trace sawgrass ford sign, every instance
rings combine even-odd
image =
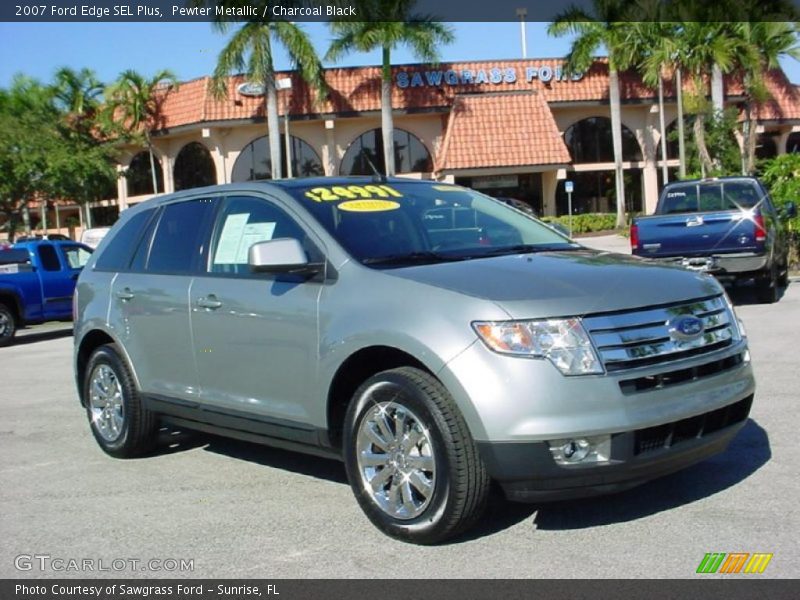
[[[395,77],[395,82],[398,88],[421,87],[441,87],[445,85],[456,86],[460,85],[513,84],[522,81],[529,83],[536,80],[546,83],[552,82],[577,81],[583,77],[583,73],[576,73],[570,76],[563,66],[554,66],[544,65],[539,67],[531,66],[522,68],[510,67],[497,67],[482,69],[464,69],[456,70],[452,69],[400,70]]]

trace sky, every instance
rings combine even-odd
[[[120,72],[132,68],[148,76],[162,69],[170,69],[182,82],[212,73],[218,55],[226,40],[226,35],[215,32],[210,23],[166,23],[0,23],[0,87],[8,87],[14,75],[20,73],[48,82],[59,67],[66,66],[77,68],[90,67],[105,84],[114,80]],[[491,22],[487,23],[452,23],[457,41],[440,49],[443,61],[522,58],[519,22]],[[528,57],[545,58],[565,55],[569,48],[569,38],[552,38],[546,35],[546,23],[526,23]],[[305,27],[319,53],[324,54],[331,39],[325,23],[305,23]],[[338,66],[372,65],[380,63],[380,54],[353,54],[338,62]],[[781,64],[792,82],[800,84],[800,62],[787,58]],[[393,63],[398,64],[416,62],[412,54],[402,48],[393,54]],[[285,54],[279,50],[276,61],[277,69],[289,69],[290,64]]]

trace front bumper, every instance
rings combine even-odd
[[[489,474],[499,482],[508,498],[513,501],[534,502],[560,500],[619,492],[682,469],[723,451],[747,420],[753,399],[752,395],[726,407],[664,425],[620,433],[612,435],[610,459],[607,463],[560,466],[553,460],[547,442],[507,443],[478,442],[478,447]]]

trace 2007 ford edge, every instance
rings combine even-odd
[[[97,442],[110,456],[131,457],[153,449],[160,422],[342,459],[355,497],[370,520],[387,534],[416,543],[434,543],[460,533],[480,517],[493,479],[511,500],[541,501],[623,490],[723,451],[748,417],[755,386],[743,330],[720,284],[707,275],[586,249],[523,213],[464,187],[404,179],[324,178],[216,186],[156,198],[126,210],[85,267],[77,285],[74,369],[81,399]]]

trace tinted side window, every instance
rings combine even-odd
[[[173,204],[165,207],[159,220],[151,246],[146,271],[158,273],[190,273],[196,270],[199,258],[202,254],[208,238],[208,230],[213,213],[214,203],[211,199],[199,199]]]
[[[210,272],[218,273],[249,274],[248,257],[249,247],[256,243],[273,239],[292,238],[304,242],[305,234],[303,230],[290,216],[274,205],[263,199],[251,197],[232,197],[227,199],[220,218],[210,263]]]
[[[151,209],[135,215],[117,231],[99,256],[95,264],[95,269],[116,271],[125,270],[129,264],[131,256],[135,248],[143,230],[154,214],[155,209]]]
[[[48,244],[39,246],[38,250],[39,258],[45,271],[59,271],[61,267],[55,248],[51,245]]]

